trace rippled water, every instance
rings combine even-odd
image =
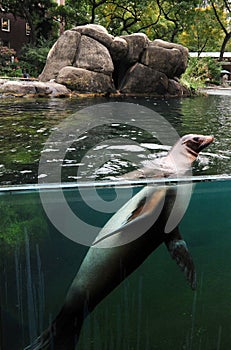
[[[59,128],[60,121],[67,120],[76,112],[86,107],[114,101],[121,102],[128,102],[146,107],[162,115],[173,126],[180,136],[187,133],[213,134],[215,138],[214,143],[208,149],[203,152],[194,168],[194,174],[231,174],[231,147],[230,128],[231,124],[230,101],[230,96],[200,96],[195,98],[178,99],[133,98],[113,99],[108,100],[103,98],[67,99],[36,100],[8,99],[0,101],[1,114],[0,119],[0,183],[4,185],[26,183],[36,183],[39,160],[45,144],[51,132]],[[83,134],[69,149],[62,165],[62,180],[66,182],[79,180],[83,178],[87,180],[100,179],[106,176],[116,175],[129,170],[131,165],[127,160],[129,153],[133,153],[137,157],[144,158],[147,151],[150,155],[158,153],[165,154],[170,146],[159,142],[152,134],[126,124],[113,122],[108,115],[103,115],[105,123],[96,128],[91,128],[92,119],[86,114],[85,120],[88,124],[88,132]],[[111,159],[107,159],[100,169],[95,169],[95,162],[107,146]],[[49,150],[54,152],[50,163],[54,164],[59,161],[56,156],[57,145],[52,145]],[[155,120],[151,112],[149,119],[144,121],[152,127],[155,134]],[[91,149],[91,160],[86,163],[84,156]],[[137,107],[137,114],[133,117],[142,122],[142,115]],[[105,140],[118,139],[118,142],[105,144]],[[77,134],[77,130],[73,129],[73,135]],[[126,139],[126,143],[121,142],[121,138]],[[46,174],[41,174],[46,182]]]

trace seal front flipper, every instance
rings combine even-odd
[[[101,230],[92,245],[93,246],[99,248],[106,248],[126,244],[138,238],[152,226],[160,214],[164,204],[166,192],[166,188],[162,187],[158,188],[154,186],[146,186],[120,208],[111,218]]]
[[[184,273],[184,274],[192,289],[195,290],[196,288],[196,273],[195,268],[192,257],[188,250],[186,243],[182,238],[179,231],[178,227],[176,227],[172,232],[166,235],[165,243],[169,252],[170,252],[171,257],[175,260],[180,268]]]

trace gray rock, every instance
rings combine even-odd
[[[168,94],[175,95],[188,94],[177,79],[185,70],[187,66],[188,54],[188,49],[181,45],[167,42],[158,39],[151,42],[145,34],[139,33],[117,37],[110,35],[105,28],[99,25],[91,24],[83,26],[79,26],[65,32],[58,40],[49,53],[46,64],[40,78],[41,81],[48,81],[53,78],[58,82],[65,85],[71,89],[83,93],[109,93],[117,90],[123,93],[134,94],[138,93],[163,95]]]
[[[124,39],[120,37],[115,37],[113,41],[110,46],[109,50],[113,61],[117,61],[123,59],[127,56],[128,50],[128,42]]]
[[[65,84],[69,88],[77,92],[84,93],[108,93],[115,92],[115,88],[111,76],[101,73],[90,71],[82,68],[68,67],[64,67],[60,72],[57,78],[56,77],[56,82],[61,84]]]
[[[149,94],[155,93],[159,95],[163,95],[166,94],[168,87],[168,79],[166,75],[151,68],[146,66],[139,63],[136,63],[127,73],[124,80],[123,84],[119,90],[123,93],[151,93]]]
[[[108,48],[110,47],[113,41],[114,37],[108,33],[108,32],[103,26],[94,24],[86,24],[88,25],[78,26],[72,29],[73,30],[78,32],[83,35],[85,35],[92,38],[96,40]]]
[[[168,90],[168,94],[172,96],[181,97],[186,93],[184,92],[186,92],[184,87],[178,82],[172,79],[169,79]]]
[[[60,70],[62,68],[68,65],[72,65],[75,59],[76,55],[76,51],[77,51],[81,36],[79,33],[71,30],[67,30],[62,34],[53,46],[50,51],[48,55],[46,64],[42,72],[39,77],[39,80],[44,81],[48,81],[55,78]]]
[[[182,56],[180,51],[179,50],[174,48],[170,49],[165,48],[152,45],[150,45],[145,51],[143,55],[142,56],[141,61],[143,64],[152,68],[166,74],[169,78],[173,78],[176,74],[178,66]]]
[[[0,93],[4,93],[3,94],[7,93],[20,96],[27,95],[35,94],[36,93],[36,89],[34,84],[30,82],[31,83],[29,83],[22,81],[11,81],[10,80],[3,82],[0,86]]]
[[[181,53],[181,59],[178,63],[178,67],[176,69],[176,76],[178,77],[184,72],[187,67],[187,66],[189,51],[187,48],[179,44],[172,43],[159,39],[157,39],[153,41],[153,45],[155,46],[159,46],[168,49],[172,49],[174,48],[180,51]]]
[[[146,65],[154,69],[156,69],[166,74],[169,78],[173,78],[174,76],[179,77],[185,70],[187,66],[188,54],[188,50],[181,45],[165,42],[161,40],[156,40],[149,45],[142,55],[141,62]]]
[[[66,86],[58,84],[54,82],[50,82],[28,81],[18,81],[4,80],[0,80],[0,93],[4,96],[8,95],[22,97],[32,96],[45,97],[65,97],[70,96],[70,92]]]
[[[79,68],[83,68],[91,71],[104,73],[109,75],[113,73],[114,68],[112,60],[108,50],[106,47],[94,39],[93,39],[82,34],[81,39],[79,46],[78,54],[74,65]]]
[[[128,45],[128,52],[126,56],[126,60],[129,64],[133,64],[139,61],[141,55],[144,50],[144,49],[148,47],[150,43],[150,41],[146,35],[142,33],[136,33],[134,34],[122,36],[120,37],[127,41]]]

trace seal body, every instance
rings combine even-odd
[[[167,235],[165,231],[165,226],[174,205],[176,196],[176,190],[174,186],[143,189],[114,215],[100,232],[87,253],[69,289],[62,307],[59,313],[50,326],[35,342],[25,349],[32,350],[50,349],[59,350],[74,350],[78,340],[83,321],[92,310],[128,276],[142,264],[145,260],[160,244],[165,243],[170,254],[177,263],[184,273],[192,289],[196,289],[196,274],[193,261],[185,243],[180,235],[178,227],[173,228]],[[181,170],[187,171],[188,167],[196,158],[199,151],[211,143],[214,138],[210,136],[194,135],[186,135],[175,145],[167,156],[162,160],[165,167],[171,168],[170,175],[178,165]],[[146,219],[156,215],[156,219],[153,223],[149,222],[143,233],[130,239],[124,245],[123,235],[132,235],[135,228],[140,222],[144,225]],[[133,178],[152,172],[149,167],[140,172],[132,172]]]

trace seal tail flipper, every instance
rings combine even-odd
[[[76,345],[78,341],[79,335],[84,320],[84,316],[79,319],[76,318],[62,310],[61,311],[54,321],[53,321],[51,326],[44,331],[39,337],[23,350],[74,350]]]
[[[177,226],[172,232],[166,235],[167,236],[165,242],[166,245],[169,252],[171,256],[177,263],[180,268],[184,273],[184,274],[192,289],[195,290],[196,288],[196,273],[194,263],[191,255],[188,250],[186,243],[182,238],[179,232],[179,230]]]

